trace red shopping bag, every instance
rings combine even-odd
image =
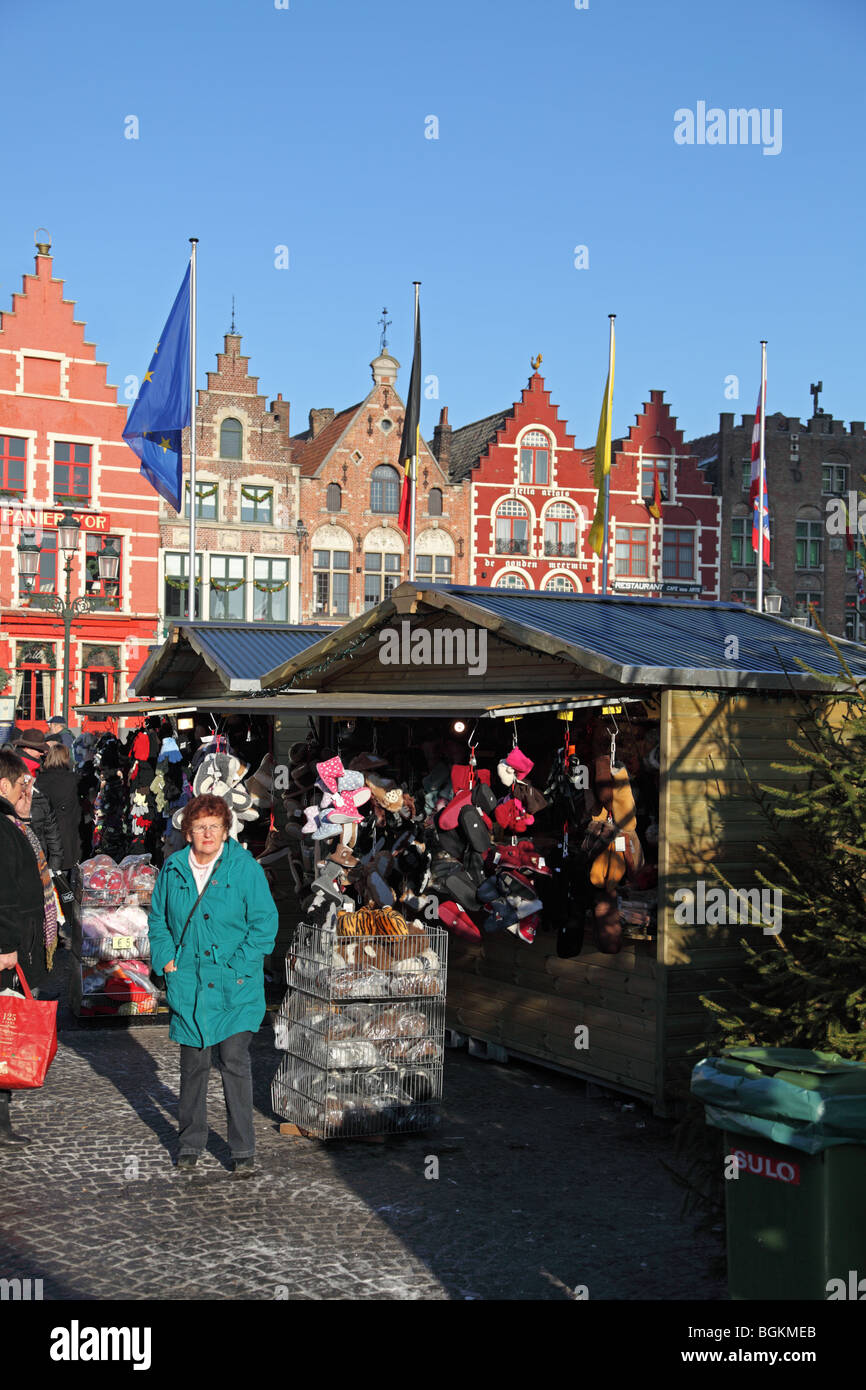
[[[24,994],[20,997],[9,994],[0,996],[0,1089],[7,1090],[38,1088],[43,1085],[49,1067],[57,1052],[57,1001],[41,1001],[34,999],[20,966],[15,966]]]

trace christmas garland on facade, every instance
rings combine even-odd
[[[246,583],[253,582],[254,586],[259,592],[271,594],[279,592],[289,587],[291,581],[287,579],[282,581],[252,581],[245,579],[233,581],[221,582],[211,578],[208,585],[217,592],[233,592]],[[174,589],[186,591],[190,582],[186,579],[179,579],[165,574],[165,583]],[[197,579],[197,585],[201,583],[201,579]]]

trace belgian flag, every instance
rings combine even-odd
[[[421,362],[420,308],[416,297],[414,348],[409,390],[400,449],[400,458],[403,462],[404,470],[398,517],[398,526],[409,538],[415,499],[415,480],[414,469],[419,451]]]

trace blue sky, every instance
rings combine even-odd
[[[624,433],[651,388],[663,388],[688,437],[715,429],[720,409],[752,414],[757,396],[761,336],[768,338],[768,411],[810,414],[809,382],[824,379],[823,406],[841,419],[863,418],[865,8],[859,0],[653,0],[590,0],[585,10],[566,0],[292,0],[153,0],[146,6],[5,1],[0,13],[4,66],[0,310],[32,267],[33,229],[43,223],[53,235],[55,266],[116,386],[143,372],[185,269],[190,234],[199,236],[199,386],[229,326],[234,293],[239,328],[263,393],[291,400],[293,433],[305,427],[310,406],[346,406],[366,394],[384,304],[404,394],[411,362],[412,280],[422,280],[423,374],[438,377],[438,397],[423,401],[422,430],[429,437],[444,403],[454,427],[511,404],[530,374],[529,358],[542,351],[548,387],[580,444],[593,443],[606,370],[608,312],[618,313],[614,434]],[[782,149],[766,156],[760,145],[676,145],[674,112],[698,105],[782,110]],[[729,376],[739,377],[739,400],[724,397]],[[124,138],[128,116],[138,117],[138,140]],[[274,267],[279,246],[289,247],[289,269]],[[576,246],[588,248],[588,267],[574,268]]]

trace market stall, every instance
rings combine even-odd
[[[451,1032],[651,1100],[660,1114],[668,1110],[708,1020],[699,995],[719,996],[721,977],[734,978],[742,959],[740,937],[760,938],[767,924],[761,917],[743,926],[700,911],[716,865],[737,889],[753,891],[763,821],[749,782],[783,783],[773,764],[785,756],[801,699],[825,698],[829,688],[797,662],[838,679],[837,662],[820,635],[735,605],[406,584],[377,607],[259,678],[258,689],[219,701],[223,717],[236,710],[270,721],[279,840],[297,878],[300,905],[323,874],[351,897],[339,913],[364,902],[427,926],[430,911],[449,939],[445,1022]],[[323,796],[320,764],[336,758],[344,772],[364,757],[374,762],[362,775],[375,807],[364,812],[365,831],[347,853],[362,863],[321,867],[328,855],[312,848]],[[408,841],[377,866],[372,816],[389,815],[388,794],[406,811]],[[303,1045],[327,1068],[341,1039],[313,1030]],[[331,1013],[337,1001],[309,989],[311,1014]],[[854,674],[866,675],[863,648],[842,644]],[[683,914],[682,899],[690,895],[698,911]],[[319,1095],[334,1089],[319,1078]]]

